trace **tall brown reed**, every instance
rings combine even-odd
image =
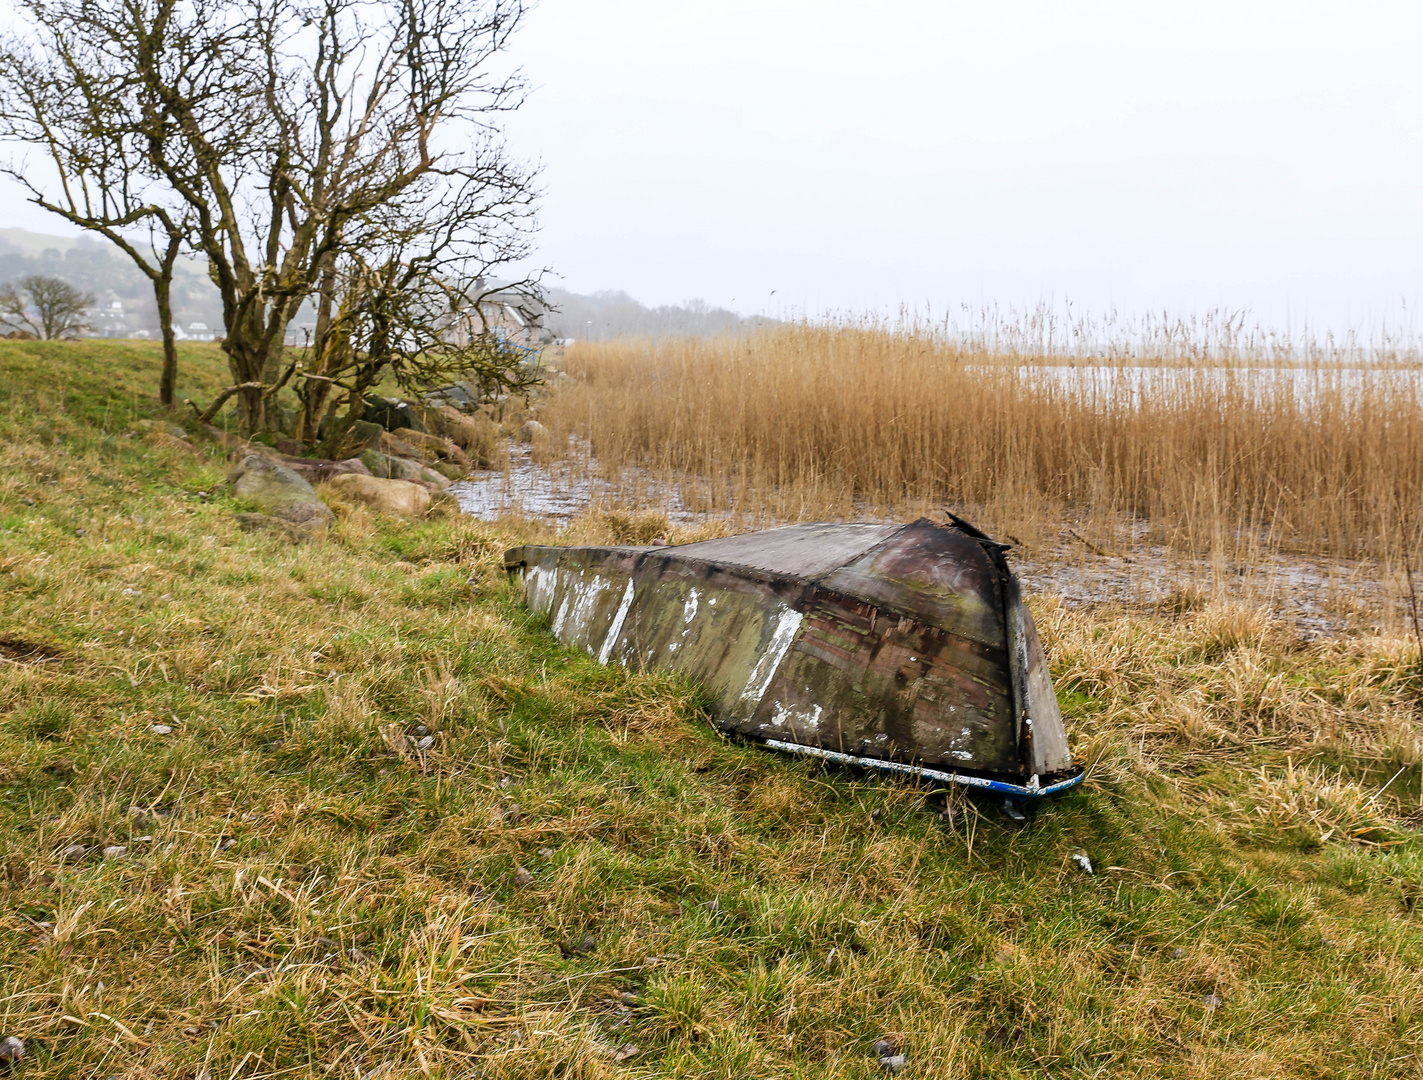
[[[1150,523],[1152,534],[1188,551],[1239,553],[1262,545],[1326,555],[1397,560],[1401,536],[1416,546],[1415,512],[1423,505],[1423,411],[1417,369],[1314,364],[1278,369],[1207,363],[1151,369],[1135,366],[1035,364],[915,334],[870,327],[792,325],[740,337],[582,344],[569,351],[565,366],[576,381],[554,395],[543,415],[556,440],[577,434],[611,473],[636,465],[642,485],[649,475],[679,486],[679,495],[699,508],[781,520],[908,512],[950,504],[970,505],[997,528],[1022,534],[1072,515]]]

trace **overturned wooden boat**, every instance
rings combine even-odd
[[[946,526],[924,519],[908,524],[806,524],[678,546],[516,547],[505,554],[506,570],[522,579],[529,607],[548,616],[555,635],[566,644],[584,647],[600,660],[681,672],[701,682],[710,697],[713,722],[722,730],[762,741],[773,748],[995,790],[1015,799],[1048,795],[1078,782],[1039,637],[1000,544],[956,517]]]

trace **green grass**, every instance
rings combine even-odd
[[[1419,1076],[1423,1033],[1423,879],[1416,659],[1405,642],[1379,637],[1306,645],[1252,613],[1220,603],[1185,613],[1068,610],[1050,597],[1036,601],[1077,749],[1094,767],[1085,788],[1043,805],[1018,829],[989,803],[775,755],[718,737],[704,720],[695,686],[606,667],[556,645],[499,572],[501,551],[531,532],[455,520],[395,521],[344,505],[328,542],[301,546],[237,531],[217,447],[200,456],[150,447],[127,425],[153,412],[157,346],[0,343],[0,937],[0,1032],[28,1043],[14,1076],[867,1077],[881,1075],[870,1046],[891,1036],[910,1058],[906,1077]],[[221,355],[203,346],[184,353],[183,395],[222,386]]]

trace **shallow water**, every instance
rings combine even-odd
[[[565,522],[597,505],[626,504],[631,501],[664,510],[671,522],[688,525],[701,517],[685,508],[678,493],[669,491],[638,470],[624,470],[621,482],[615,486],[598,474],[597,464],[585,450],[579,450],[584,460],[576,464],[563,460],[550,464],[536,464],[528,445],[509,445],[506,469],[480,471],[448,488],[458,499],[462,512],[488,522],[504,516],[517,516],[557,523]]]
[[[1167,395],[1195,390],[1215,393],[1233,386],[1258,403],[1273,400],[1309,405],[1322,391],[1350,394],[1379,387],[1417,394],[1423,389],[1423,370],[1412,368],[1320,367],[1284,367],[1280,368],[1131,366],[1086,363],[1058,365],[1021,365],[1011,370],[1028,385],[1066,391],[1100,404],[1138,404],[1144,392]]]
[[[1295,555],[1265,556],[1247,568],[1182,555],[1179,551],[1139,541],[1120,555],[1101,556],[1088,552],[1064,527],[1060,538],[1009,552],[1009,559],[1028,593],[1057,593],[1068,605],[1117,604],[1137,606],[1159,604],[1178,588],[1193,587],[1208,596],[1220,593],[1265,604],[1306,639],[1333,636],[1373,627],[1385,611],[1397,618],[1404,612],[1398,586],[1390,587],[1376,566]],[[635,505],[665,512],[673,523],[693,526],[709,517],[687,509],[676,493],[631,469],[616,487],[590,468],[563,461],[548,465],[535,463],[528,446],[510,445],[506,470],[482,472],[450,486],[464,512],[486,522],[511,515],[560,525],[598,505]],[[747,528],[774,527],[772,521]]]
[[[596,485],[586,477],[574,478],[570,470],[534,464],[528,447],[516,447],[511,450],[508,469],[499,471],[479,471],[466,480],[457,481],[448,488],[456,497],[463,512],[481,520],[489,521],[509,515],[559,522],[567,520],[586,510],[593,500]]]

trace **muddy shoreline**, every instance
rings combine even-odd
[[[1069,606],[1115,605],[1153,607],[1222,595],[1267,606],[1276,617],[1289,622],[1302,640],[1404,629],[1411,633],[1405,584],[1375,564],[1288,553],[1265,553],[1246,565],[1188,555],[1164,545],[1138,542],[1119,551],[1097,548],[1064,522],[1059,535],[1013,548],[1009,557],[1028,593],[1053,593]],[[714,516],[688,509],[674,489],[627,469],[617,484],[600,476],[585,463],[562,458],[546,465],[535,461],[530,446],[511,443],[505,469],[481,471],[450,486],[465,514],[486,521],[515,516],[559,527],[599,507],[632,505],[665,513],[672,525],[697,526]]]

